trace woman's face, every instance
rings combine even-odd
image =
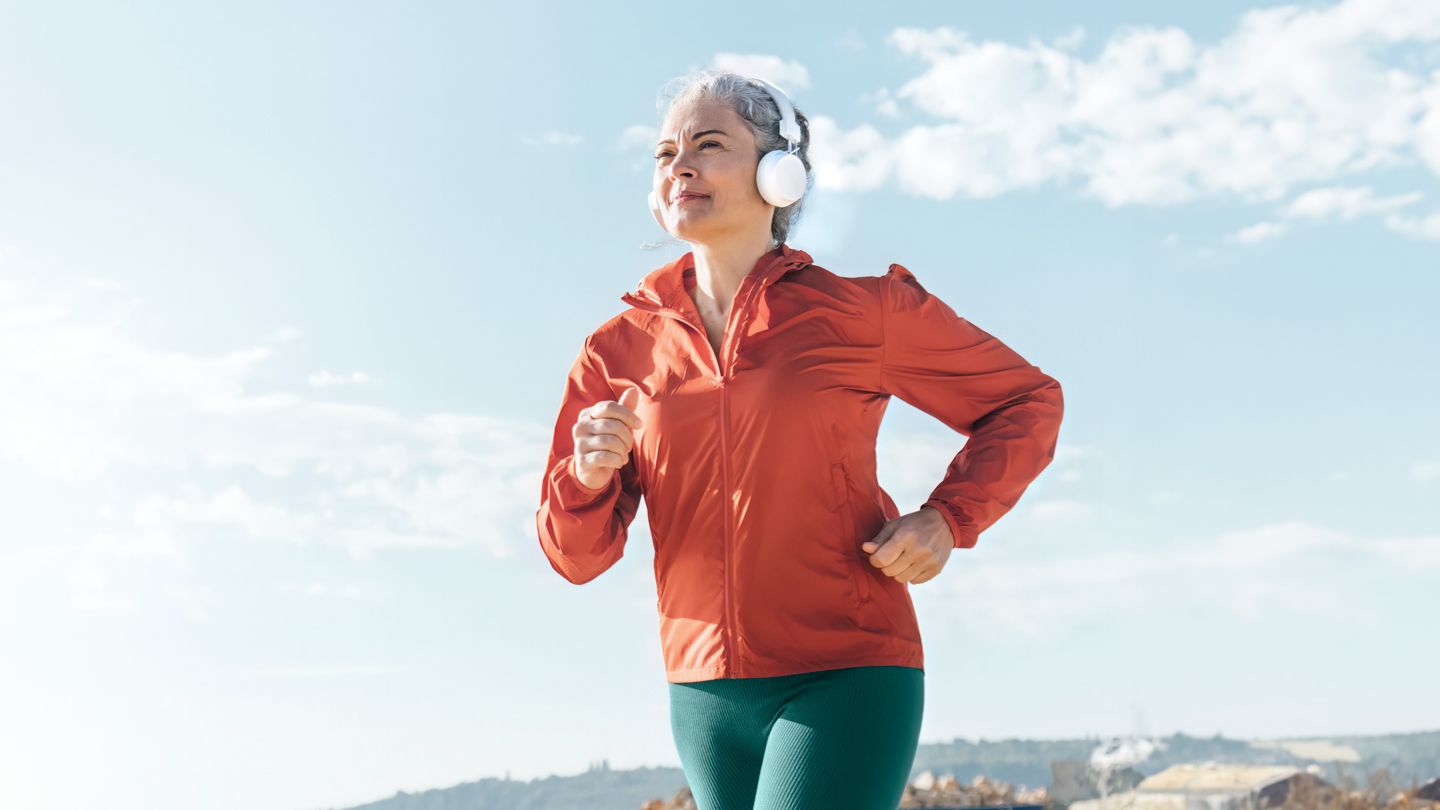
[[[755,179],[758,158],[754,136],[746,122],[732,109],[720,102],[701,101],[675,107],[667,114],[655,152],[654,191],[661,205],[661,216],[671,233],[682,240],[703,243],[757,231],[769,234],[774,208],[760,196]],[[681,193],[699,195],[679,200]]]

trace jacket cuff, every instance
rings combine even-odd
[[[952,535],[954,548],[972,548],[976,546],[978,540],[978,536],[969,517],[959,508],[944,500],[937,498],[930,498],[921,507],[929,506],[939,512],[948,524]]]
[[[565,511],[580,511],[608,500],[612,501],[619,493],[621,471],[617,469],[606,486],[596,490],[591,490],[580,483],[573,473],[573,458],[566,458],[562,464],[558,464],[551,474],[551,482],[554,488],[556,504]]]

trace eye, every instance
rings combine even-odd
[[[671,153],[667,150],[654,155],[654,159],[658,160],[670,154]],[[715,141],[707,141],[702,143],[701,147],[702,149],[706,146],[713,145],[720,146],[720,143]]]

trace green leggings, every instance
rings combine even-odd
[[[771,677],[722,679],[669,685],[671,727],[685,776],[699,810],[897,810],[917,751],[924,701],[923,669],[899,666],[864,666]]]

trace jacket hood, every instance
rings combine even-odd
[[[620,300],[642,309],[655,310],[670,310],[680,315],[692,308],[685,281],[686,277],[694,274],[695,262],[694,251],[690,250],[679,257],[651,271],[640,280],[633,291],[623,293]],[[789,272],[811,264],[813,260],[809,254],[782,242],[761,256],[752,270],[762,288]]]

